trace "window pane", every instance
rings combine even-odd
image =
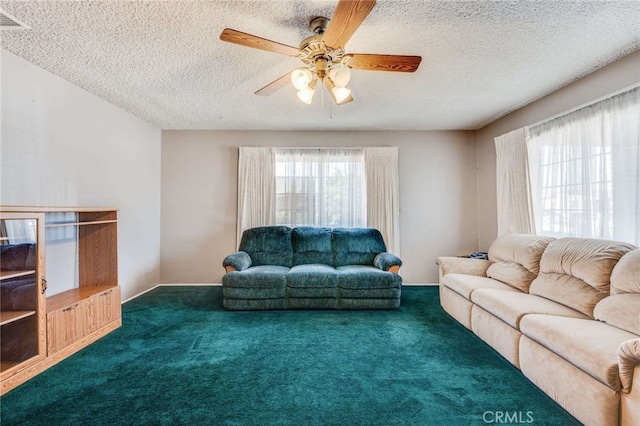
[[[638,183],[640,171],[639,154],[640,89],[635,89],[564,116],[530,128],[528,144],[532,178],[533,200],[537,231],[540,234],[561,237],[571,236],[610,239],[638,244],[640,240],[640,187]]]
[[[364,171],[364,155],[362,150],[350,149],[278,149],[276,153],[276,223],[291,226],[361,227],[366,226],[366,185]]]

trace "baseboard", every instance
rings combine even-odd
[[[402,283],[403,287],[406,286],[437,286],[440,284],[436,283]]]
[[[132,300],[148,292],[153,290],[158,287],[169,286],[221,286],[221,283],[165,283],[163,284],[158,284],[142,292],[127,299],[122,302],[123,304]],[[438,283],[403,283],[403,286],[438,286]]]
[[[221,283],[169,283],[167,284],[158,284],[135,295],[121,302],[123,304],[132,300],[159,287],[166,286],[221,286]]]

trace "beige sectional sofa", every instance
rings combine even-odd
[[[440,268],[440,301],[445,311],[487,343],[519,369],[531,381],[581,422],[588,425],[640,425],[640,249],[628,244],[604,240],[569,238],[556,239],[529,235],[509,235],[497,239],[489,249],[489,260],[452,257],[441,257],[436,260]]]

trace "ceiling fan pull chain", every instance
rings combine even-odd
[[[331,102],[329,103],[330,107],[330,119],[333,119],[333,103]]]

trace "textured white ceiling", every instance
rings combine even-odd
[[[331,16],[338,1],[0,1],[0,8],[31,26],[32,30],[1,32],[1,47],[164,129],[272,129],[276,130],[329,129],[476,129],[640,48],[640,1],[380,1],[346,46],[347,52],[418,55],[424,59],[416,73],[353,71],[350,85],[355,101],[337,108],[326,94],[317,93],[311,106],[299,102],[291,85],[268,97],[254,95],[255,91],[299,65],[298,59],[223,42],[218,38],[225,26],[296,47],[310,33],[306,25],[313,16]]]

